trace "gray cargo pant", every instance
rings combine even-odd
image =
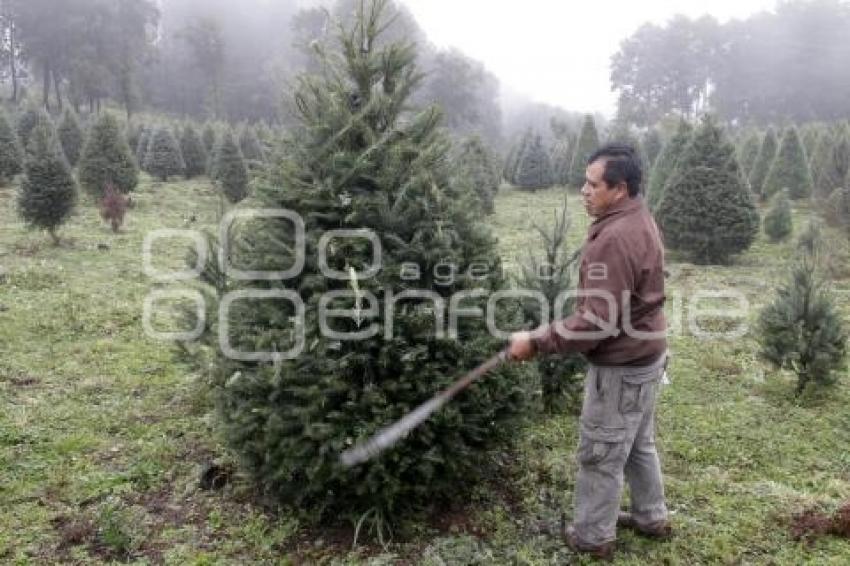
[[[667,518],[660,464],[655,445],[654,423],[656,394],[666,365],[666,354],[651,365],[639,367],[615,367],[590,365],[585,381],[584,399],[580,422],[580,438],[577,456],[579,468],[574,494],[574,526],[581,541],[594,545],[612,541],[616,538],[616,526],[624,478],[629,482],[631,498],[631,512],[638,525],[646,525]]]

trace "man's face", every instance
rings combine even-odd
[[[602,158],[591,163],[586,169],[586,181],[581,190],[584,205],[588,216],[599,217],[613,205],[619,202],[629,194],[624,183],[617,187],[609,187],[603,179],[605,168],[605,162]]]

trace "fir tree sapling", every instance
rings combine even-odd
[[[84,189],[99,201],[107,184],[112,184],[116,189],[125,194],[135,189],[138,182],[138,171],[129,147],[115,116],[108,112],[104,112],[91,128],[87,136],[79,164],[79,180]]]
[[[784,239],[790,236],[793,230],[792,221],[792,211],[787,189],[783,189],[774,196],[772,204],[763,221],[765,232],[772,241],[776,242]]]
[[[60,244],[56,231],[70,216],[75,206],[77,197],[77,186],[66,159],[63,154],[55,132],[49,120],[39,118],[37,125],[31,132],[23,179],[18,199],[18,209],[21,216],[31,227],[47,230],[56,245]]]

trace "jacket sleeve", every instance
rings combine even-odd
[[[635,287],[634,272],[623,242],[618,237],[609,237],[588,243],[582,263],[583,285],[576,300],[575,312],[569,317],[538,328],[531,339],[538,353],[588,353],[604,340],[620,333],[624,291],[632,292]]]

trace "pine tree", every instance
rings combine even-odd
[[[763,193],[764,184],[777,152],[777,140],[775,132],[773,128],[768,128],[749,176],[749,180],[750,188],[754,195],[761,197]]]
[[[204,174],[207,167],[207,154],[203,143],[194,126],[190,123],[186,123],[183,128],[180,140],[180,146],[185,165],[185,177],[190,178]]]
[[[30,139],[26,160],[24,175],[18,199],[18,208],[20,215],[31,227],[47,230],[56,245],[60,244],[56,229],[67,220],[74,208],[77,196],[77,187],[69,166],[62,152],[60,143],[52,126],[45,116],[38,119],[36,128],[30,132]]]
[[[466,191],[473,195],[475,201],[484,214],[492,214],[494,210],[494,199],[499,187],[500,178],[493,155],[486,147],[478,136],[473,136],[464,140],[454,158],[455,183],[467,188]]]
[[[201,135],[205,150],[208,156],[212,156],[216,145],[217,135],[216,130],[212,123],[207,122],[204,127]]]
[[[28,103],[24,108],[23,112],[18,117],[16,127],[17,135],[20,141],[21,145],[25,150],[29,148],[29,136],[38,124],[39,119],[43,117],[38,107],[33,103]]]
[[[850,231],[850,188],[839,187],[833,191],[827,200],[824,209],[824,217],[829,225]]]
[[[568,140],[556,140],[553,146],[551,159],[553,171],[553,176],[552,180],[554,184],[561,186],[567,186],[569,183],[569,176],[572,157],[572,148]]]
[[[762,144],[762,140],[761,136],[758,132],[754,131],[745,137],[738,151],[738,161],[741,168],[742,174],[748,182]]]
[[[585,182],[585,176],[587,165],[587,161],[592,154],[599,146],[599,139],[593,115],[586,115],[578,138],[575,146],[570,168],[570,185],[579,188],[583,186]]]
[[[496,269],[499,261],[493,237],[452,189],[447,158],[448,144],[437,108],[412,112],[408,103],[422,77],[414,68],[414,46],[379,41],[386,1],[374,0],[350,29],[341,32],[342,49],[321,59],[333,68],[324,73],[300,77],[297,86],[298,132],[284,162],[276,167],[288,181],[285,187],[259,185],[256,200],[264,207],[296,211],[304,221],[308,256],[303,270],[289,280],[256,283],[223,280],[215,264],[204,275],[221,291],[279,288],[297,291],[306,308],[302,327],[306,353],[274,363],[240,362],[219,355],[212,384],[225,437],[264,490],[314,517],[358,513],[376,523],[416,505],[455,497],[467,489],[493,440],[515,435],[509,418],[524,408],[525,393],[515,367],[504,367],[461,394],[389,451],[350,470],[339,466],[339,452],[373,434],[455,380],[461,368],[474,367],[500,347],[479,317],[460,317],[456,340],[436,334],[434,300],[408,299],[391,310],[389,300],[405,290],[421,289],[447,298],[462,290],[505,288],[498,268],[486,279],[457,278],[441,286],[434,278],[434,267],[450,262],[462,273],[474,262]],[[236,349],[252,351],[290,348],[294,312],[287,301],[241,301],[232,304],[230,333]],[[240,268],[288,266],[294,252],[292,224],[289,220],[272,220],[233,231],[231,255],[241,257]],[[348,277],[323,277],[313,252],[329,229],[359,229],[373,232],[383,243],[379,271],[371,277],[357,275],[373,262],[373,247],[361,238],[338,238],[326,248],[326,264]],[[360,340],[331,339],[321,334],[318,305],[323,296],[334,309],[345,308],[354,313],[328,321],[334,332],[367,332]],[[486,298],[469,297],[464,308],[487,306]],[[375,304],[378,314],[357,309]],[[387,315],[392,323],[391,330],[380,322]],[[380,324],[381,332],[371,335],[372,324]]]
[[[666,244],[671,248],[690,253],[694,261],[700,263],[723,263],[733,254],[746,250],[753,242],[759,227],[759,216],[752,198],[741,177],[732,144],[726,140],[721,129],[710,116],[706,116],[688,144],[667,184],[656,214],[658,222],[664,234]]]
[[[763,357],[777,367],[792,369],[797,375],[796,395],[800,395],[809,383],[826,385],[835,382],[835,373],[844,369],[847,337],[840,314],[836,308],[820,269],[818,254],[810,254],[803,251],[792,269],[788,282],[778,290],[776,298],[760,312],[758,338],[761,345]]]
[[[524,153],[518,165],[516,176],[516,185],[521,188],[531,190],[547,188],[552,185],[552,169],[548,154],[544,148],[540,135],[535,135],[530,144]]]
[[[261,162],[265,160],[264,151],[260,142],[253,128],[246,124],[241,129],[239,140],[239,145],[243,155],[244,159],[250,162]]]
[[[145,159],[145,171],[165,182],[169,176],[184,174],[185,165],[179,145],[169,127],[160,127],[151,138]]]
[[[803,126],[800,131],[801,136],[801,141],[803,145],[811,166],[811,160],[814,155],[816,149],[823,131],[823,129],[820,124],[814,123],[808,123]]]
[[[782,240],[791,235],[793,229],[791,205],[789,198],[789,193],[787,189],[783,189],[774,196],[771,207],[765,216],[763,224],[764,230],[770,239],[775,242]]]
[[[70,108],[66,108],[63,114],[63,118],[57,129],[63,152],[72,168],[78,163],[84,142],[84,132],[75,113]]]
[[[9,122],[6,114],[0,107],[0,186],[7,184],[14,176],[22,172],[24,159],[24,155],[18,139]]]
[[[107,184],[111,184],[122,193],[127,193],[135,189],[138,182],[138,171],[125,137],[122,133],[117,119],[110,112],[104,112],[90,129],[83,149],[78,168],[79,180],[84,189],[99,201],[102,197]]]
[[[555,221],[550,231],[536,224],[534,225],[543,242],[543,257],[531,254],[521,268],[522,272],[519,282],[520,288],[541,293],[548,303],[549,320],[543,318],[542,306],[536,298],[523,301],[523,311],[527,326],[534,328],[550,323],[556,308],[561,308],[563,312],[570,312],[573,308],[574,301],[569,301],[562,306],[557,304],[559,295],[574,289],[571,270],[579,255],[568,248],[567,241],[570,224],[566,202],[555,215]],[[538,359],[537,366],[541,381],[544,410],[551,413],[566,411],[576,413],[580,410],[583,390],[582,384],[586,364],[579,355],[566,354],[546,356]]]
[[[136,161],[140,169],[144,167],[148,147],[154,128],[147,126],[141,126],[139,134],[133,149]]]
[[[657,129],[653,127],[648,129],[644,135],[642,145],[645,153],[646,161],[646,170],[651,171],[655,164],[663,148],[663,143],[660,135]]]
[[[519,164],[532,141],[533,135],[531,129],[528,128],[514,147],[505,164],[505,177],[508,182],[515,185],[517,181],[517,173]]]
[[[692,126],[684,120],[680,120],[676,133],[663,147],[650,174],[647,186],[647,203],[651,210],[655,211],[663,196],[666,183],[673,172],[680,157],[684,151],[692,135]]]
[[[231,203],[239,202],[247,196],[248,184],[248,173],[245,161],[231,131],[227,130],[221,135],[221,140],[216,152],[213,177],[220,186],[224,194]]]
[[[850,173],[850,129],[846,124],[842,123],[835,127],[833,133],[828,139],[827,145],[821,148],[822,154],[816,158],[817,176],[817,194],[822,196],[831,195],[836,188],[844,187]]]
[[[792,126],[785,131],[778,151],[771,166],[763,187],[762,193],[764,197],[768,198],[785,188],[789,189],[789,197],[795,200],[811,196],[813,184],[807,158],[796,128]]]

